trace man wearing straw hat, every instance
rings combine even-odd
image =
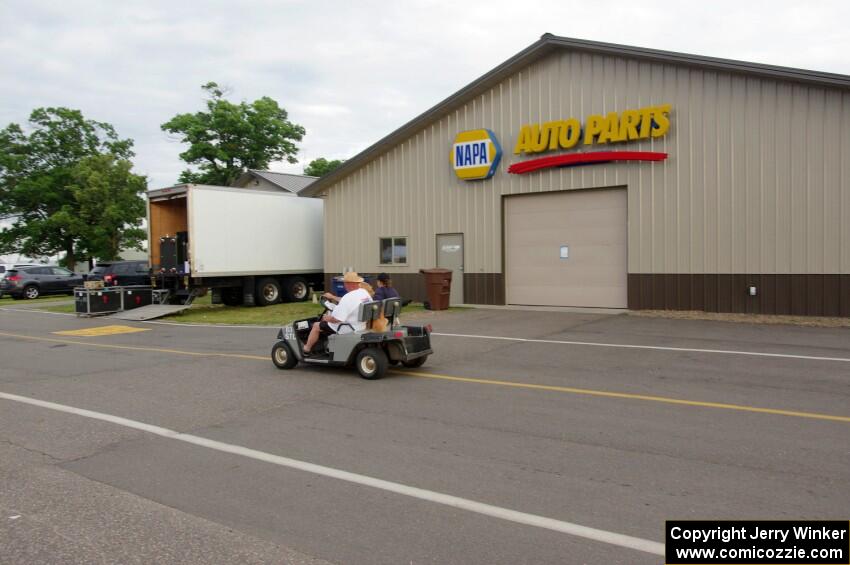
[[[365,280],[354,271],[345,273],[343,280],[344,286],[347,292],[331,312],[323,316],[322,320],[313,324],[308,338],[303,350],[305,355],[310,355],[314,346],[319,340],[322,335],[329,335],[340,332],[340,325],[343,333],[365,329],[365,323],[357,321],[360,304],[371,301],[371,295],[359,285]]]

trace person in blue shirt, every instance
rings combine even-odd
[[[392,287],[392,283],[391,279],[387,273],[380,273],[377,278],[377,285],[378,287],[373,296],[372,300],[378,301],[390,298],[395,298],[399,297],[398,291]]]

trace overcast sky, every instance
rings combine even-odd
[[[231,100],[253,100],[263,95],[275,98],[306,131],[297,165],[274,163],[272,170],[300,173],[314,157],[349,158],[537,40],[543,33],[840,73],[850,75],[850,1],[790,2],[552,1],[403,1],[389,2],[240,0],[236,1],[83,1],[0,0],[0,128],[11,122],[24,123],[33,107],[65,106],[82,110],[87,118],[113,123],[121,136],[135,139],[136,172],[148,176],[150,189],[173,184],[184,165],[177,157],[184,148],[158,127],[177,113],[201,110],[203,98],[199,85],[212,80],[229,88]]]

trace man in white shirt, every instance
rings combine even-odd
[[[360,304],[372,301],[371,297],[367,291],[359,286],[365,280],[355,272],[347,272],[344,276],[343,283],[347,292],[339,301],[332,311],[324,316],[320,322],[314,323],[303,350],[305,355],[311,354],[312,349],[319,340],[321,335],[330,335],[336,333],[348,333],[365,329],[365,322],[357,321]]]

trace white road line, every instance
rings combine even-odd
[[[844,362],[850,362],[850,358],[817,356],[733,350],[676,347],[628,344],[556,340],[521,338],[502,336],[493,336],[470,334],[459,334],[432,332],[432,336],[511,341],[533,343],[618,348],[700,353],[734,355],[819,361]],[[142,323],[183,327],[210,328],[257,329],[267,330],[279,328],[281,326],[234,325],[187,323],[175,323],[156,321],[139,321]],[[0,308],[0,311],[12,311],[74,316],[74,314],[57,313],[35,310],[11,308]]]
[[[685,352],[754,356],[759,357],[782,358],[823,361],[850,362],[850,358],[813,356],[761,352],[693,348],[624,344],[555,340],[535,339],[494,336],[463,334],[439,333],[435,332],[431,334],[437,336],[483,339],[536,343],[618,348],[638,349]]]
[[[0,398],[107,422],[175,440],[260,461],[375,488],[504,520],[545,529],[657,555],[664,555],[664,544],[648,540],[513,510],[458,497],[306,462],[180,432],[116,416],[12,394],[0,392]]]
[[[0,308],[0,311],[9,312],[19,312],[36,313],[52,315],[59,316],[76,316],[75,314],[67,313],[52,312],[30,308]]]

